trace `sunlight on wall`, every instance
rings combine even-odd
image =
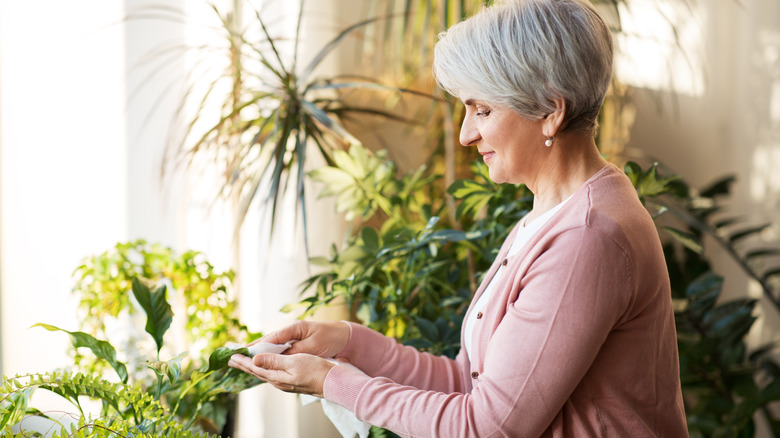
[[[688,95],[701,95],[704,90],[703,41],[702,26],[697,20],[701,17],[698,8],[690,2],[684,2],[668,0],[632,0],[629,5],[620,2],[619,8],[622,30],[615,38],[617,50],[615,62],[615,69],[622,81],[633,86],[658,90],[668,90]]]
[[[778,195],[780,195],[780,171],[777,170],[780,166],[780,144],[770,144],[757,145],[753,155],[753,171],[750,177],[750,192],[751,196],[755,201],[762,202],[766,202],[767,209],[777,208],[779,206],[778,201]]]
[[[755,120],[759,142],[755,147],[752,163],[752,170],[749,176],[749,184],[750,196],[754,201],[764,205],[768,211],[780,208],[780,144],[780,31],[764,31],[759,34],[758,41],[760,47],[756,49],[755,60],[756,68],[759,73],[758,78],[764,81],[769,92],[758,96],[754,102],[756,115]]]

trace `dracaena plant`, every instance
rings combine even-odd
[[[316,153],[326,164],[333,164],[333,152],[361,142],[342,126],[342,118],[363,114],[411,122],[384,109],[363,106],[351,102],[344,97],[355,90],[366,90],[384,95],[402,93],[423,94],[385,84],[366,76],[320,73],[319,67],[348,37],[371,23],[390,18],[386,17],[368,18],[349,25],[328,41],[309,59],[303,60],[299,55],[304,23],[304,4],[301,0],[293,38],[276,35],[268,23],[275,18],[250,2],[236,0],[229,9],[207,2],[218,24],[215,28],[216,38],[202,46],[185,48],[197,61],[183,81],[185,88],[179,109],[176,113],[177,125],[185,126],[183,132],[173,138],[168,156],[178,163],[206,162],[216,166],[222,180],[215,194],[233,203],[237,233],[250,208],[257,201],[269,204],[272,230],[279,197],[287,188],[294,188],[305,226],[304,180],[306,163],[310,161],[309,154]],[[131,15],[131,18],[146,19],[152,17],[179,21],[183,13],[166,7],[152,7]],[[176,47],[163,47],[153,53],[149,62],[163,64],[181,53]],[[195,74],[214,64],[225,67],[213,74]]]
[[[148,281],[133,277],[132,284],[133,297],[146,315],[145,331],[150,335],[156,347],[156,354],[142,363],[154,377],[151,386],[133,380],[127,371],[128,365],[117,359],[117,350],[109,342],[80,331],[72,331],[41,323],[34,326],[70,335],[74,348],[88,350],[96,359],[106,362],[116,376],[112,376],[68,370],[3,377],[0,387],[0,435],[12,437],[46,436],[65,437],[166,436],[183,437],[207,437],[219,432],[225,421],[226,411],[225,401],[240,391],[261,383],[257,379],[225,366],[232,353],[249,354],[246,348],[219,347],[210,353],[208,360],[189,370],[181,364],[186,352],[167,358],[160,357],[165,335],[171,325],[174,316],[166,297],[166,285],[150,286]],[[74,411],[48,411],[42,406],[38,406],[32,396],[37,391],[48,391],[71,403]],[[85,397],[101,401],[99,412],[91,412],[83,401]]]

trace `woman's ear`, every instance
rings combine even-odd
[[[566,110],[566,103],[564,98],[555,98],[554,101],[556,105],[556,109],[545,117],[542,124],[542,132],[545,137],[554,137],[561,126],[563,122]]]

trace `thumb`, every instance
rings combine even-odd
[[[303,324],[300,320],[294,323],[277,331],[262,337],[259,341],[277,344],[283,344],[287,342],[300,340],[304,338],[303,329]]]
[[[285,368],[283,362],[287,357],[279,354],[267,353],[262,353],[254,356],[253,359],[253,364],[258,367],[268,370],[281,370]]]

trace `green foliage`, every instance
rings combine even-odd
[[[33,325],[33,327],[42,327],[50,331],[62,331],[71,335],[72,343],[73,347],[77,349],[81,347],[87,347],[94,353],[97,358],[108,362],[115,371],[122,382],[126,383],[128,380],[127,366],[116,359],[116,349],[108,342],[99,340],[86,333],[78,331],[74,332],[65,330],[52,325],[41,323]]]
[[[60,432],[58,436],[208,436],[219,432],[224,424],[228,410],[233,408],[236,393],[258,384],[259,380],[250,375],[227,367],[228,359],[234,354],[249,354],[246,348],[229,348],[222,345],[212,350],[207,358],[192,357],[188,352],[182,352],[167,360],[160,360],[166,333],[171,328],[174,316],[166,295],[167,287],[142,277],[137,273],[175,274],[170,283],[196,295],[199,289],[225,293],[229,283],[219,284],[220,277],[232,278],[232,274],[214,274],[213,269],[198,253],[190,252],[179,260],[168,250],[155,245],[148,247],[142,240],[128,245],[118,245],[122,250],[90,259],[79,269],[89,298],[97,298],[102,287],[126,300],[127,311],[137,308],[145,313],[145,331],[157,345],[155,358],[135,365],[153,375],[150,383],[127,373],[127,365],[117,359],[118,350],[109,342],[82,331],[70,331],[42,323],[33,326],[69,334],[75,349],[85,348],[92,352],[89,361],[97,365],[94,372],[85,371],[76,365],[67,371],[4,378],[0,393],[0,431],[11,436],[32,436],[17,429],[42,421]],[[73,414],[74,424],[55,417],[63,412],[44,412],[29,403],[35,390],[49,391],[72,403],[78,412]],[[93,413],[84,411],[80,396],[101,400],[101,410],[93,419]],[[231,314],[223,314],[219,320],[226,321],[243,336],[249,335]],[[108,364],[117,374],[118,382],[111,382],[103,375],[101,364]],[[225,301],[226,306],[210,309],[212,316],[227,308],[232,311],[233,302]],[[131,285],[133,302],[128,291],[120,291],[120,286]],[[237,336],[229,341],[241,341]],[[198,308],[193,302],[189,309]],[[168,280],[160,277],[160,283]]]
[[[187,317],[182,334],[191,353],[189,360],[200,359],[198,351],[212,351],[230,342],[244,342],[248,336],[246,329],[235,316],[237,312],[232,293],[232,282],[234,275],[232,271],[219,272],[208,261],[202,253],[195,251],[187,251],[179,255],[169,248],[140,239],[132,242],[119,243],[113,248],[101,254],[85,258],[74,273],[75,284],[73,290],[78,299],[80,328],[93,336],[103,337],[117,343],[115,339],[110,339],[106,330],[106,323],[124,315],[134,315],[141,310],[156,316],[147,321],[146,331],[151,333],[159,353],[163,341],[162,334],[169,328],[172,309],[169,303],[178,303],[176,308],[184,312],[178,317]],[[84,371],[99,371],[100,365],[88,357],[80,357],[77,352],[74,362]],[[160,284],[159,289],[151,290],[141,283],[133,284],[139,278],[149,279],[149,284]],[[171,289],[167,288],[163,281],[170,283]]]
[[[338,210],[363,220],[362,226],[342,250],[332,248],[330,258],[313,258],[311,262],[322,267],[322,271],[306,280],[304,289],[313,293],[301,301],[308,314],[340,297],[345,298],[359,320],[370,327],[423,350],[453,356],[458,351],[462,316],[474,290],[475,273],[486,270],[495,255],[497,247],[517,220],[530,206],[530,198],[525,187],[493,184],[487,177],[487,169],[483,164],[475,165],[476,182],[459,181],[449,191],[471,207],[459,210],[459,218],[465,227],[459,230],[442,227],[442,218],[447,217],[443,191],[435,183],[439,179],[424,167],[405,175],[399,175],[396,166],[381,152],[374,156],[354,144],[348,152],[337,155],[339,167],[328,167],[312,172],[311,177],[324,184],[323,195],[336,197]]]
[[[760,388],[754,376],[760,369],[755,360],[771,360],[766,354],[768,350],[760,350],[749,358],[744,338],[754,321],[753,310],[757,300],[741,299],[718,303],[723,283],[723,279],[710,273],[704,273],[688,286],[684,298],[678,301],[677,322],[681,380],[685,392],[689,427],[692,436],[752,437],[755,429],[752,416],[762,406],[777,399],[776,383]]]
[[[754,422],[756,414],[763,414],[774,436],[780,435],[780,422],[769,406],[780,399],[780,367],[772,356],[776,351],[774,343],[750,349],[745,338],[756,320],[758,300],[751,298],[746,290],[733,291],[728,295],[741,297],[727,300],[722,297],[723,279],[713,273],[703,245],[705,237],[740,267],[746,275],[760,285],[765,298],[778,309],[778,288],[770,283],[774,257],[780,252],[777,248],[767,247],[760,234],[766,225],[743,225],[749,219],[726,214],[723,199],[729,194],[734,178],[727,176],[700,190],[693,189],[681,179],[675,179],[666,189],[647,199],[647,205],[664,215],[666,222],[675,225],[659,227],[674,239],[667,241],[664,246],[675,304],[681,379],[690,435],[694,437],[753,437],[756,429]]]
[[[14,437],[30,437],[32,432],[12,427],[20,422],[23,426],[25,415],[33,415],[47,418],[45,413],[29,408],[30,399],[36,388],[49,391],[72,403],[82,413],[74,423],[63,422],[58,425],[55,421],[50,425],[62,428],[53,436],[58,437],[105,437],[128,436],[144,437],[165,436],[192,437],[209,437],[207,433],[186,430],[181,423],[173,418],[167,410],[144,389],[133,385],[109,382],[99,377],[75,373],[52,372],[52,373],[22,375],[9,378],[4,376],[0,389],[0,435]],[[83,413],[80,397],[85,397],[102,400],[100,412],[93,418]]]

